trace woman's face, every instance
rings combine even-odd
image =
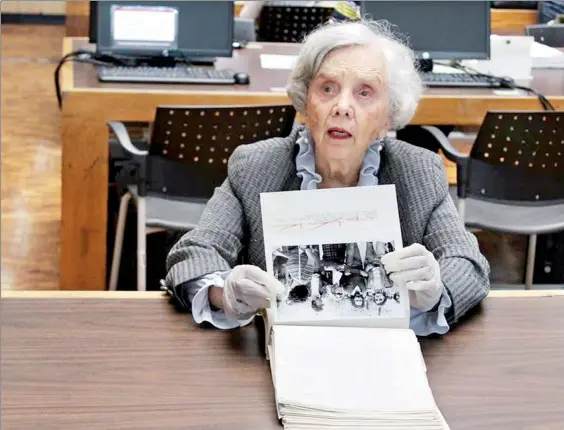
[[[386,89],[384,62],[380,53],[372,46],[350,46],[336,49],[327,56],[318,73],[311,83],[308,92],[305,121],[312,134],[316,147],[316,153],[330,160],[361,160],[371,143],[376,139],[384,136],[388,128],[388,95]]]

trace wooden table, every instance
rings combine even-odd
[[[219,60],[217,66],[249,73],[251,81],[249,86],[113,84],[101,84],[97,79],[94,67],[86,64],[67,64],[62,71],[63,112],[62,129],[62,212],[60,276],[62,290],[104,290],[106,286],[106,252],[108,157],[108,139],[107,120],[149,122],[154,118],[156,106],[163,105],[287,104],[289,100],[283,89],[288,79],[288,71],[261,69],[260,53],[295,55],[300,47],[296,44],[265,44],[251,43],[247,49],[235,51],[233,58]],[[489,89],[456,89],[434,88],[425,93],[412,124],[447,124],[478,126],[488,110],[499,109],[539,110],[540,106],[536,97],[508,95],[500,95]],[[560,70],[536,70],[533,86],[547,96],[557,108],[564,109],[564,73]],[[64,38],[64,54],[80,48],[94,49],[84,38]]]
[[[525,35],[526,27],[538,23],[538,10],[516,9],[501,9],[491,8],[491,30],[492,34],[509,35]]]
[[[262,354],[259,329],[253,325],[230,331],[211,330],[194,327],[190,315],[175,313],[161,293],[57,292],[7,292],[2,301],[2,430],[117,429],[197,429],[264,430],[281,428],[276,418],[269,365]],[[428,378],[438,405],[453,430],[476,429],[562,429],[564,415],[564,291],[493,291],[477,314],[442,338],[422,339],[422,346],[428,370]]]

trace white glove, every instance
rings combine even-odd
[[[238,265],[232,269],[225,279],[223,290],[223,306],[225,314],[232,319],[239,320],[248,319],[255,315],[258,310],[268,308],[271,300],[276,300],[277,295],[284,293],[284,286],[275,278],[256,266],[250,265]]]
[[[409,291],[409,294],[411,307],[425,311],[432,309],[438,302],[442,296],[443,288],[440,275],[440,268],[438,263],[431,252],[426,249],[423,245],[416,243],[406,247],[386,254],[381,258],[381,262],[393,283],[402,286],[406,286]]]

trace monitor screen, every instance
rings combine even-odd
[[[420,59],[454,60],[473,59],[488,59],[490,52],[490,7],[488,1],[377,1],[362,1],[361,6],[361,13],[364,17],[379,20],[384,19],[395,25],[394,29],[407,36],[410,45]]]
[[[97,50],[100,54],[163,57],[228,57],[232,56],[233,28],[233,1],[225,1],[99,1],[97,5]]]

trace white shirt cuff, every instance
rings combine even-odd
[[[446,312],[452,305],[452,301],[445,287],[443,285],[443,292],[436,310],[424,312],[417,309],[411,309],[410,328],[414,331],[417,336],[428,336],[432,334],[444,335],[451,329],[446,318]]]
[[[198,324],[207,322],[219,329],[231,329],[247,325],[253,320],[254,316],[245,320],[234,320],[225,315],[223,310],[212,311],[209,302],[208,291],[211,286],[215,286],[223,288],[225,276],[230,272],[217,272],[203,277],[194,282],[194,287],[199,288],[192,301],[192,313],[194,321]]]

